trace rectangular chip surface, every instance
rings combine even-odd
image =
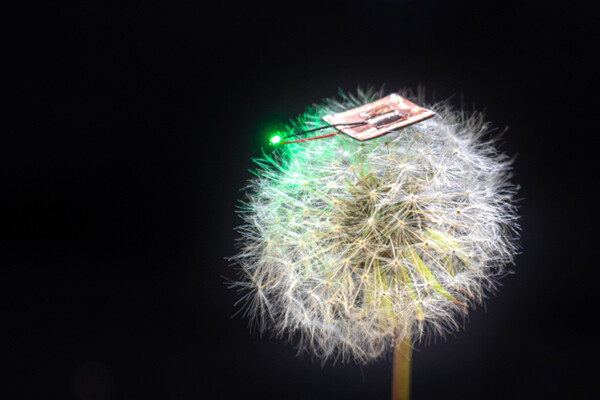
[[[339,126],[335,128],[352,137],[361,141],[368,140],[382,135],[390,131],[408,126],[426,119],[432,117],[435,113],[419,106],[394,93],[383,98],[362,106],[339,113],[323,117],[323,119],[331,125],[355,123],[359,123],[364,122],[364,125],[349,126]]]

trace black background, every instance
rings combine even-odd
[[[148,1],[138,3],[86,1],[41,6],[25,3],[4,15],[11,32],[4,36],[6,116],[2,123],[0,165],[2,217],[0,247],[3,346],[1,364],[9,384],[0,387],[2,399],[353,399],[389,398],[390,359],[359,367],[353,364],[322,365],[306,356],[296,358],[293,344],[248,332],[246,320],[233,316],[236,293],[226,288],[223,277],[236,276],[224,258],[234,253],[235,204],[252,167],[251,158],[259,156],[269,133],[313,103],[344,90],[385,84],[387,91],[425,86],[429,100],[451,98],[455,105],[484,111],[497,128],[509,127],[502,149],[516,158],[514,181],[520,185],[523,251],[499,294],[471,313],[464,331],[415,350],[413,368],[413,399],[584,399],[598,396],[595,322],[598,289],[594,282],[598,241],[596,211],[597,153],[597,80],[591,63],[598,50],[591,10],[578,3],[438,1],[225,2],[221,3]]]

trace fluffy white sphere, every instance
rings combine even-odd
[[[277,334],[300,332],[300,348],[310,350],[320,358],[346,359],[351,356],[361,363],[380,357],[394,341],[404,340],[409,335],[416,339],[457,329],[469,306],[480,302],[517,252],[517,218],[512,200],[516,188],[509,183],[510,161],[496,150],[493,142],[484,140],[488,127],[480,114],[469,115],[452,110],[446,103],[426,106],[437,113],[435,117],[363,143],[343,134],[323,139],[286,145],[256,161],[258,169],[248,188],[248,198],[239,212],[246,224],[238,228],[241,234],[240,249],[234,260],[240,266],[242,277],[234,285],[242,290],[247,312],[262,330],[269,328]],[[341,100],[327,100],[302,116],[294,126],[295,130],[305,130],[324,125],[321,117],[363,105],[382,97],[382,92],[359,92],[357,96],[343,96]]]

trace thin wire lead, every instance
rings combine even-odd
[[[308,133],[315,132],[321,130],[338,126],[350,126],[357,125],[355,126],[368,124],[368,122],[364,121],[363,122],[347,123],[342,123],[331,125],[327,125],[295,133],[292,134],[287,136],[286,138],[291,137],[293,137],[301,135]]]
[[[324,138],[337,135],[341,133],[342,132],[336,131],[338,132],[335,132],[319,136],[312,137],[308,138],[304,138],[290,141],[283,141],[278,144],[286,144],[302,142],[307,141]]]

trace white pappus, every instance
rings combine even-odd
[[[469,307],[480,303],[513,261],[518,249],[518,219],[513,199],[516,189],[510,182],[510,158],[496,150],[494,139],[488,139],[489,126],[479,113],[470,114],[452,109],[447,103],[425,105],[436,113],[435,117],[364,142],[341,134],[323,139],[285,145],[255,161],[258,167],[247,188],[247,197],[238,211],[245,223],[237,229],[240,234],[239,251],[232,259],[239,266],[240,278],[231,285],[241,290],[243,310],[260,329],[291,337],[298,333],[299,347],[323,359],[355,360],[364,363],[383,356],[392,344],[409,336],[415,341],[457,330]],[[356,95],[344,95],[315,106],[298,119],[290,129],[306,130],[324,125],[321,117],[369,103],[383,96],[381,91],[359,90]]]

